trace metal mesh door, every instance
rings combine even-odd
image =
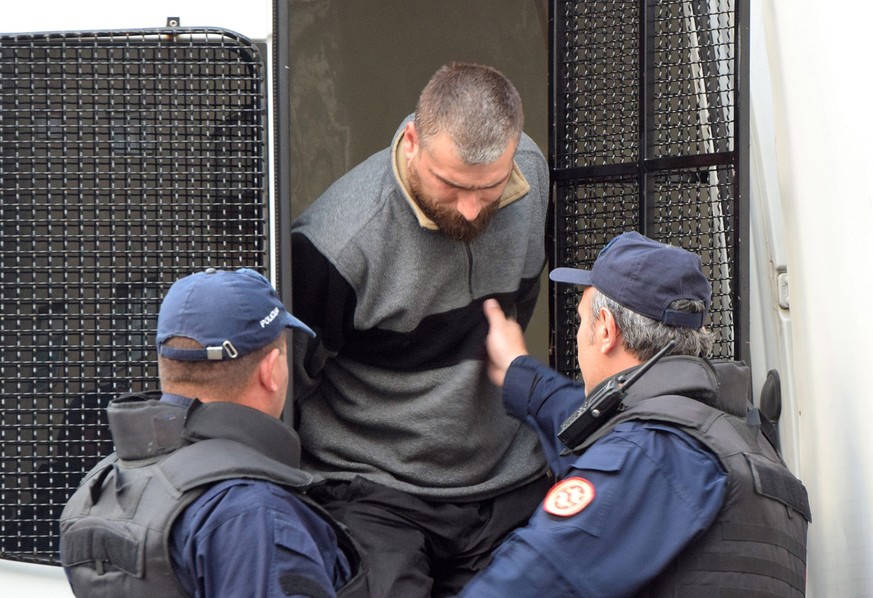
[[[744,356],[743,305],[747,290],[743,239],[747,238],[745,153],[741,139],[745,138],[747,96],[743,46],[747,36],[741,23],[748,23],[741,0],[580,0],[572,2],[556,1],[552,4],[552,70],[551,151],[554,207],[551,226],[552,266],[591,267],[600,249],[618,233],[635,230],[700,254],[713,287],[713,306],[707,323],[717,336],[714,358],[740,358]],[[575,337],[579,291],[564,285],[552,286],[553,365],[568,376],[577,376]]]
[[[265,68],[260,50],[244,38],[223,30],[170,29],[127,32],[0,36],[0,352],[0,557],[44,562],[57,562],[57,515],[84,472],[113,448],[102,410],[109,399],[123,392],[158,387],[153,343],[157,309],[164,292],[176,278],[210,266],[228,268],[247,266],[263,272],[267,269]]]

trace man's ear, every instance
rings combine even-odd
[[[403,150],[408,160],[416,153],[419,143],[419,139],[417,131],[413,120],[406,123],[403,134],[403,138],[401,142]]]
[[[621,345],[621,333],[613,315],[607,308],[601,308],[599,318],[597,322],[599,335],[600,351],[606,355]]]
[[[260,361],[258,368],[258,380],[261,385],[270,392],[275,392],[280,388],[278,380],[278,371],[277,367],[279,359],[284,357],[278,348],[274,348]]]

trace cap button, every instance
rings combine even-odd
[[[214,267],[210,267],[205,270],[206,275],[207,274],[213,274],[217,271]]]

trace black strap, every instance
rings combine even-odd
[[[697,571],[753,574],[782,581],[798,591],[803,592],[805,588],[805,577],[777,563],[759,558],[719,553],[705,553],[697,555],[683,563],[683,570]],[[700,594],[709,596],[711,594]]]
[[[777,425],[764,414],[764,412],[757,408],[753,408],[760,421],[760,428],[762,433],[774,449],[781,455],[779,434]]]
[[[146,528],[129,525],[125,526],[118,523],[95,519],[90,525],[82,525],[61,535],[61,549],[62,565],[67,568],[82,565],[91,566],[101,575],[107,571],[107,567],[117,569],[137,578],[142,578],[144,574],[144,553]]]
[[[795,477],[787,473],[787,469],[780,467],[760,455],[744,453],[752,472],[754,486],[757,493],[780,502],[793,509],[804,517],[807,522],[811,522],[811,511],[807,491],[802,482]]]
[[[696,598],[700,597],[713,598],[737,598],[737,588],[723,588],[708,586],[690,585],[692,586],[683,586],[681,595]],[[755,589],[745,588],[742,591],[742,598],[786,598],[785,594],[781,592],[777,593],[769,592]],[[804,594],[802,591],[797,595],[801,596]]]
[[[775,544],[783,547],[805,564],[807,551],[806,546],[780,530],[769,527],[747,525],[738,523],[725,523],[720,525],[721,537],[726,540],[748,541],[749,540],[766,544]]]
[[[107,465],[96,475],[89,481],[89,493],[92,505],[97,503],[102,493],[102,487],[106,478],[112,471],[114,467],[114,462]]]

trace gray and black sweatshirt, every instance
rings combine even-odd
[[[484,340],[488,329],[481,303],[493,297],[525,327],[532,314],[545,261],[544,237],[549,188],[546,160],[533,141],[523,134],[515,158],[515,168],[498,210],[485,231],[470,243],[457,242],[440,233],[412,201],[402,182],[405,178],[403,159],[397,159],[404,121],[390,147],[375,154],[335,182],[292,226],[293,276],[293,312],[319,334],[308,347],[295,348],[295,396],[304,467],[329,479],[350,480],[357,475],[414,495],[439,500],[474,500],[497,495],[530,481],[546,470],[535,432],[505,413],[499,390],[487,379]]]

